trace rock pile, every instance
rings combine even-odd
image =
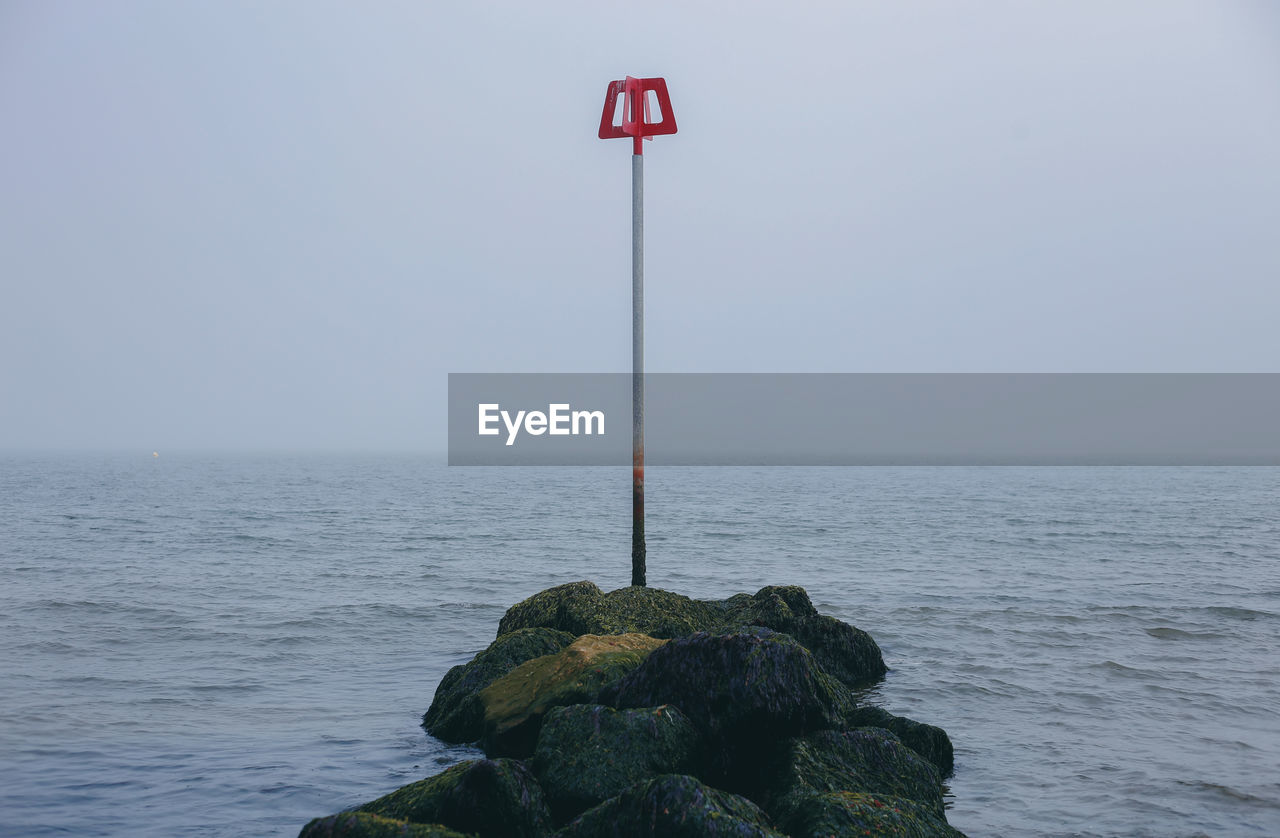
[[[507,610],[491,646],[444,676],[422,721],[428,732],[449,743],[478,743],[488,758],[468,761],[357,808],[309,823],[299,838],[413,836],[612,838],[678,836],[892,836],[903,838],[964,838],[946,822],[941,785],[953,766],[952,744],[943,730],[854,702],[850,690],[877,682],[886,671],[880,650],[868,634],[816,611],[803,588],[772,586],[721,601],[699,601],[660,589],[632,587],[605,593],[588,581],[545,590]]]

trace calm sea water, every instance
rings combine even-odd
[[[307,820],[372,798],[476,753],[432,740],[417,725],[442,674],[489,643],[507,606],[551,584],[589,578],[607,590],[629,583],[629,471],[616,469],[451,469],[416,456],[152,456],[6,456],[0,468],[0,835],[294,835]],[[972,836],[1277,836],[1280,826],[1280,469],[1268,468],[670,468],[649,473],[649,584],[703,597],[721,597],[773,583],[804,585],[819,608],[872,632],[893,671],[868,697],[888,710],[944,726],[957,744],[948,818]]]

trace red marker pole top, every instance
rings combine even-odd
[[[666,83],[664,77],[640,79],[628,76],[624,79],[610,82],[607,90],[598,137],[602,139],[633,137],[633,154],[639,155],[643,154],[642,141],[656,135],[676,134],[677,128]],[[624,97],[621,124],[614,124],[613,120],[617,110],[619,96]],[[654,122],[656,108],[658,120]]]

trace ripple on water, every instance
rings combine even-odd
[[[547,586],[589,577],[606,590],[628,584],[629,485],[625,471],[578,469],[456,470],[404,458],[281,457],[136,464],[126,460],[6,461],[0,476],[0,526],[23,549],[3,568],[20,582],[0,589],[0,800],[7,828],[27,834],[294,834],[310,818],[362,802],[478,753],[436,742],[418,727],[443,672],[488,644],[506,607]],[[701,469],[653,469],[649,582],[698,597],[721,597],[775,583],[803,584],[823,611],[852,621],[878,638],[893,670],[862,699],[949,729],[957,747],[957,770],[947,789],[950,821],[971,835],[1280,836],[1276,768],[1280,745],[1280,668],[1275,659],[1280,470],[1106,469]]]

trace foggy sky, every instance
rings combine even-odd
[[[630,369],[630,142],[595,138],[607,81],[627,75],[667,77],[680,133],[646,144],[647,368],[673,372],[1278,372],[1280,363],[1280,13],[1268,2],[707,3],[73,2],[0,2],[0,448],[300,448],[444,450],[447,372],[618,372]]]

